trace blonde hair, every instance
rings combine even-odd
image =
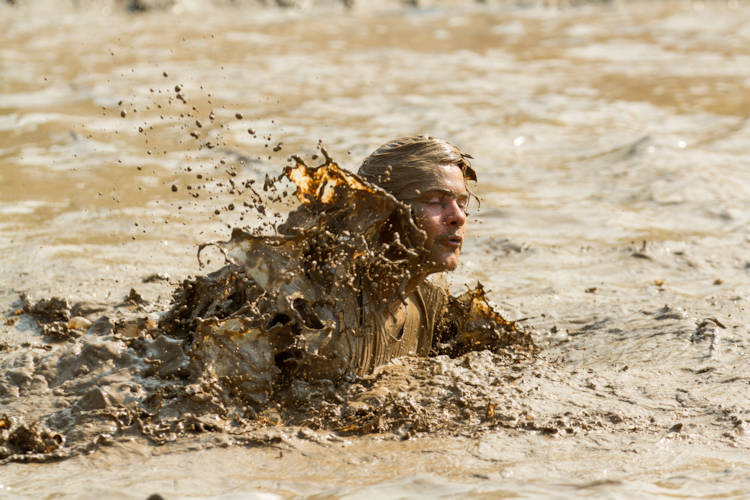
[[[435,167],[443,165],[454,165],[460,168],[465,180],[477,181],[477,176],[469,161],[472,157],[462,151],[456,146],[446,141],[429,136],[410,136],[393,140],[379,147],[364,160],[358,171],[359,176],[391,193],[396,199],[405,200],[419,194],[434,178]]]

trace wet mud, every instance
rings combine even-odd
[[[186,1],[123,15],[123,3],[67,11],[19,3],[0,6],[3,34],[0,95],[0,201],[0,493],[20,497],[79,497],[81,476],[99,481],[91,495],[131,498],[233,494],[415,496],[444,495],[745,498],[750,490],[750,420],[748,338],[750,172],[747,79],[750,10],[740,2],[508,2],[501,4],[370,11],[360,1],[347,10],[233,9],[213,5],[195,14]],[[392,216],[401,221],[403,240],[419,241],[400,206],[348,174],[378,143],[416,131],[444,137],[474,155],[481,209],[471,215],[460,267],[434,283],[450,291],[430,356],[399,359],[356,377],[334,359],[336,339],[355,323],[346,304],[364,285],[339,278],[354,272],[401,279],[399,262],[416,256],[366,237]],[[367,202],[368,219],[340,207]],[[341,169],[314,145],[322,138]]]
[[[416,262],[424,258],[420,243],[425,238],[412,216],[410,208],[386,192],[338,166],[322,148],[324,163],[310,168],[300,157],[276,179],[266,181],[267,187],[288,179],[297,187],[288,193],[299,202],[273,236],[234,228],[230,241],[200,245],[198,257],[206,246],[218,246],[227,262],[214,273],[183,281],[174,292],[172,305],[157,321],[132,316],[148,303],[134,288],[117,307],[127,312],[114,323],[107,315],[93,319],[103,308],[52,297],[32,302],[22,294],[17,309],[7,312],[12,321],[34,320],[42,342],[37,346],[14,346],[1,362],[0,394],[4,401],[0,461],[49,461],[90,451],[125,438],[144,438],[159,445],[203,433],[228,433],[238,440],[268,426],[295,425],[350,434],[393,432],[406,436],[430,431],[462,432],[482,421],[496,419],[488,393],[456,397],[440,389],[433,394],[423,391],[417,403],[414,393],[425,379],[438,380],[447,362],[473,351],[485,352],[484,366],[513,367],[518,360],[533,360],[536,349],[530,333],[493,310],[481,285],[456,297],[450,295],[439,315],[431,354],[440,358],[433,366],[416,366],[416,384],[397,368],[360,379],[345,352],[347,337],[365,335],[357,321],[361,314],[355,305],[364,292],[376,303],[388,303],[378,290],[402,291]],[[390,227],[400,228],[396,238],[383,241],[380,234]],[[456,366],[477,363],[467,357]],[[441,386],[455,377],[445,376]]]

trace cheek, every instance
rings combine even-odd
[[[432,217],[427,215],[421,219],[420,223],[420,227],[427,233],[428,241],[432,242],[440,233],[441,226],[439,217]]]
[[[432,224],[432,219],[428,210],[424,209],[417,209],[414,213],[414,220],[419,228],[427,232]]]

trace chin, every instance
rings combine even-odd
[[[456,259],[455,261],[451,261],[443,266],[443,271],[454,271],[458,266],[458,262]]]
[[[440,266],[442,271],[454,271],[458,267],[459,259],[457,255],[450,255],[441,261]]]
[[[429,274],[449,271],[453,271],[458,267],[459,259],[459,252],[441,253],[433,252],[432,256],[428,260],[429,264],[426,266]]]

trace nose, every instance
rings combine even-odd
[[[459,227],[463,226],[466,222],[467,218],[465,211],[459,205],[457,199],[451,199],[450,203],[445,207],[446,212],[445,217],[445,223],[450,225],[454,225]]]

